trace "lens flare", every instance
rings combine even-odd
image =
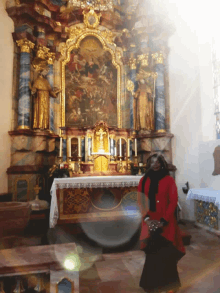
[[[73,270],[78,270],[78,269],[80,266],[80,262],[79,258],[77,254],[74,254],[69,256],[65,259],[64,264],[65,269],[72,271]]]

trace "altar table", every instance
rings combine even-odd
[[[211,188],[202,188],[200,189],[190,189],[188,192],[187,196],[187,200],[192,199],[196,200],[195,201],[195,216],[196,222],[200,224],[215,230],[218,230],[220,226],[219,220],[220,218],[219,212],[220,208],[220,190],[214,190]]]
[[[90,176],[88,177],[60,178],[54,179],[51,189],[51,195],[52,197],[50,211],[50,228],[54,228],[57,223],[70,223],[100,221],[105,221],[119,219],[128,214],[128,213],[134,217],[138,217],[139,213],[137,206],[137,187],[142,176],[136,176],[104,176],[94,177]]]
[[[191,189],[189,190],[187,195],[187,199],[191,199],[200,200],[202,201],[214,203],[219,209],[220,207],[220,190],[214,190],[211,188],[202,188],[198,189]]]

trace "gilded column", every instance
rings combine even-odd
[[[136,81],[136,59],[132,57],[132,58],[129,59],[130,71],[130,78],[131,84],[134,91],[134,85]],[[134,107],[134,99],[132,91],[130,91],[130,123],[130,127],[131,129],[135,129],[135,124]]]
[[[55,53],[50,53],[52,52],[48,53],[48,63],[49,71],[47,76],[49,83],[51,87],[52,89],[54,85],[54,74],[53,65],[55,58]],[[55,102],[53,97],[50,97],[50,127],[50,131],[54,132],[54,104]]]
[[[164,73],[163,54],[161,53],[154,53],[156,54],[152,54],[153,59],[155,59],[156,67],[157,78],[156,81],[156,88],[155,107],[155,130],[158,132],[164,132],[166,131],[165,118],[165,96],[164,77]]]
[[[25,38],[23,39],[19,40],[18,39],[17,44],[20,48],[21,52],[20,57],[20,70],[19,85],[18,106],[18,129],[30,129],[30,124],[31,102],[31,96],[29,84],[30,84],[30,52],[34,47],[34,43],[31,42]]]

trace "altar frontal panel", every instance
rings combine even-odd
[[[107,188],[67,188],[58,190],[57,194],[58,202],[59,214],[59,218],[58,223],[69,222],[87,222],[109,220],[119,219],[128,216],[138,216],[137,197],[137,187],[111,187]]]

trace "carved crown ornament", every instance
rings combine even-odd
[[[84,24],[87,26],[85,27],[92,28],[97,28],[99,26],[100,22],[101,13],[97,14],[93,9],[90,9],[90,11],[86,13],[87,12],[83,11],[84,19]]]

